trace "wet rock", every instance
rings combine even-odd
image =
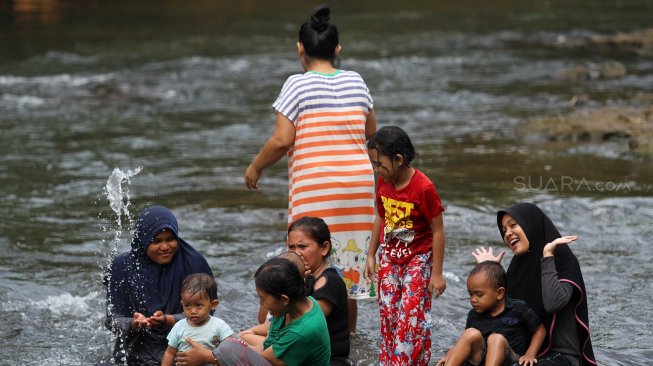
[[[573,111],[567,115],[540,119],[529,122],[521,131],[525,134],[538,134],[550,141],[573,141],[597,143],[610,141],[622,143],[632,152],[638,155],[653,157],[653,107],[605,107],[597,109],[582,109]]]
[[[621,78],[626,76],[626,67],[622,64],[618,62],[614,61],[606,61],[608,62],[601,63],[598,67],[598,74],[601,79],[610,79]]]
[[[568,48],[575,49],[580,48],[605,52],[616,52],[637,53],[649,55],[653,55],[653,28],[649,28],[643,30],[635,31],[628,33],[619,33],[611,35],[593,35],[586,37],[575,37],[559,36],[556,41],[556,46],[560,48]]]
[[[597,64],[591,63],[584,65],[576,66],[570,69],[561,71],[557,74],[557,78],[561,80],[572,81],[583,81],[603,79],[613,79],[625,77],[627,73],[624,65],[616,61],[611,60]]]

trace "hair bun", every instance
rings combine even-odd
[[[315,8],[314,12],[310,20],[311,28],[319,32],[321,32],[327,29],[329,24],[330,16],[330,9],[327,5],[323,5]]]

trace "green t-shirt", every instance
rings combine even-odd
[[[311,365],[319,365],[330,366],[330,343],[329,334],[325,318],[317,301],[309,296],[313,304],[312,309],[301,317],[284,326],[285,321],[285,317],[272,318],[269,333],[263,344],[264,349],[272,346],[275,357],[285,362],[288,366]]]

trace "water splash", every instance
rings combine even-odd
[[[127,184],[123,189],[123,183],[130,184],[130,179],[141,171],[143,167],[136,167],[138,168],[124,172],[119,168],[115,168],[106,183],[105,189],[108,200],[109,200],[111,209],[117,214],[117,224],[120,229],[122,226],[121,217],[124,213],[125,216],[130,217],[128,207],[130,204],[129,190]]]
[[[111,261],[116,255],[123,231],[122,224],[122,214],[131,222],[131,217],[129,213],[130,199],[128,184],[131,182],[131,178],[138,174],[142,169],[142,167],[138,167],[132,170],[123,171],[119,168],[115,168],[107,180],[105,187],[105,192],[111,208],[116,213],[116,226],[110,252],[106,259],[107,260],[106,269],[108,270],[102,272],[108,277],[102,279],[110,283],[110,277],[109,270]],[[112,304],[107,302],[103,305],[111,310]],[[121,353],[125,354],[124,346],[121,342]]]

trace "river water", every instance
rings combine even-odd
[[[91,365],[110,352],[112,336],[103,328],[104,294],[99,278],[113,254],[127,250],[132,220],[141,209],[153,203],[169,206],[179,218],[181,235],[206,256],[218,279],[221,301],[217,313],[238,331],[253,324],[258,304],[252,280],[256,267],[284,243],[287,172],[283,161],[267,170],[256,193],[244,189],[243,171],[273,130],[271,106],[286,76],[301,71],[295,52],[296,31],[313,6],[291,1],[174,1],[146,2],[112,1],[0,1],[0,264],[0,315],[6,324],[0,330],[0,364],[43,365]],[[406,2],[378,1],[332,1],[333,21],[339,26],[343,45],[341,68],[360,71],[374,95],[379,125],[397,124],[409,131],[421,157],[414,164],[434,179],[445,205],[447,293],[433,305],[433,362],[453,343],[463,328],[468,307],[465,278],[472,265],[471,251],[478,245],[500,246],[494,211],[521,200],[532,200],[548,212],[562,233],[582,235],[572,248],[580,259],[587,286],[593,339],[598,361],[605,365],[650,364],[653,358],[652,329],[653,255],[648,247],[653,236],[653,171],[650,159],[630,155],[623,143],[547,142],[519,131],[530,119],[568,113],[572,97],[580,95],[589,107],[629,105],[636,96],[653,94],[653,58],[640,53],[559,47],[561,40],[639,30],[652,25],[653,5],[649,0],[617,1],[423,1]],[[375,364],[380,325],[375,301],[360,302],[358,332],[354,335],[352,358],[360,365]],[[562,70],[611,60],[621,62],[629,72],[625,78],[611,80],[565,81],[556,77]],[[120,191],[106,191],[107,182],[116,168],[129,176],[117,180]]]

